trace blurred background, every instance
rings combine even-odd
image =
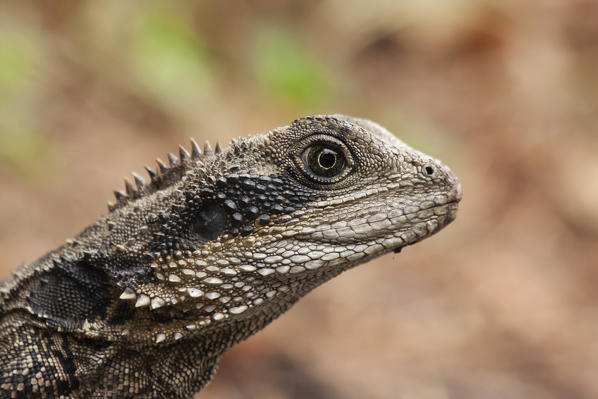
[[[29,262],[73,236],[103,212],[113,189],[123,187],[121,178],[193,138],[226,144],[231,138],[266,131],[306,114],[339,112],[376,120],[413,146],[445,161],[461,179],[465,195],[456,221],[439,234],[419,244],[350,271],[314,291],[273,324],[227,354],[215,379],[197,398],[371,398],[427,399],[466,398],[598,398],[598,114],[598,2],[577,0],[429,0],[177,1],[51,1],[25,2],[0,0],[0,278],[22,263]]]

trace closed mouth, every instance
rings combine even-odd
[[[460,201],[461,198],[450,201],[443,204],[434,206],[433,208],[448,207],[449,211],[446,216],[446,220],[433,232],[435,233],[444,227],[451,222],[456,218],[456,213],[457,207]],[[400,253],[403,248],[411,244],[407,243],[405,244],[401,244],[392,250],[393,253]]]

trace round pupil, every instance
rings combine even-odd
[[[336,163],[337,157],[337,153],[329,149],[325,148],[320,151],[318,157],[318,162],[321,167],[325,169],[329,169],[333,167]]]

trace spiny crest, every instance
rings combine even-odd
[[[218,156],[224,152],[221,146],[217,142],[214,151],[207,140],[202,151],[196,141],[191,138],[191,154],[184,146],[179,146],[179,157],[172,153],[167,153],[168,161],[168,165],[163,162],[160,158],[156,159],[157,168],[153,169],[147,165],[144,167],[149,176],[149,182],[138,174],[134,172],[132,173],[134,184],[126,177],[124,178],[125,189],[114,191],[116,202],[108,201],[108,206],[109,212],[120,208],[132,201],[166,188],[178,181],[186,171],[194,167],[200,166],[209,158]],[[237,140],[231,141],[231,147],[237,148]]]

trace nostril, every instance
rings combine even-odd
[[[424,172],[427,176],[431,177],[433,176],[435,172],[435,168],[433,166],[429,165],[428,165],[424,167]]]

